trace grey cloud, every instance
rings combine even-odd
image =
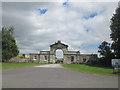
[[[31,2],[24,3],[26,2],[21,3],[17,2],[18,3],[10,2],[12,3],[7,2],[3,2],[3,7],[2,5],[3,11],[3,17],[2,15],[3,23],[2,21],[3,26],[14,26],[15,30],[14,35],[17,41],[17,43],[22,54],[23,53],[37,53],[41,50],[49,50],[49,46],[58,40],[60,40],[71,47],[68,48],[71,50],[77,50],[81,49],[81,53],[97,53],[97,49],[92,49],[90,50],[82,48],[83,47],[87,44],[88,45],[93,45],[100,44],[101,41],[104,40],[110,41],[109,36],[109,31],[108,26],[109,28],[109,23],[108,23],[111,15],[116,6],[113,6],[117,4],[115,3],[88,3],[70,3],[71,6],[66,8],[62,6],[62,3],[44,2]],[[101,15],[89,20],[83,20],[82,17],[93,12],[102,11],[100,10],[105,10]],[[46,8],[49,10],[43,15],[39,15],[39,12],[36,10],[40,8]],[[84,25],[88,26],[93,31],[87,34],[84,30]],[[109,18],[105,18],[108,17],[110,17]]]

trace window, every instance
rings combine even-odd
[[[83,56],[83,62],[86,62],[86,56]]]
[[[37,60],[37,56],[35,56],[34,55],[33,60]]]
[[[44,60],[47,60],[47,56],[43,57],[46,59]]]

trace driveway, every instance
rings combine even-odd
[[[103,76],[97,75],[87,74],[70,70],[68,69],[63,68],[60,64],[51,64],[47,65],[37,66],[22,68],[6,70],[3,70],[2,75],[2,87],[5,88],[118,88],[118,78],[116,77]]]

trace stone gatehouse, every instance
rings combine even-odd
[[[56,50],[61,49],[63,52],[63,63],[65,64],[80,63],[85,63],[89,61],[91,57],[91,54],[80,54],[80,51],[69,51],[68,48],[69,46],[63,43],[60,42],[62,41],[58,41],[58,42],[53,43],[55,44],[50,45],[50,51],[40,51],[40,53],[38,54],[30,53],[30,60],[31,62],[42,63],[55,63],[57,60],[55,52],[56,54]]]

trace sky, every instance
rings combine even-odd
[[[2,26],[14,26],[14,36],[16,40],[16,42],[20,51],[20,54],[39,53],[40,51],[49,50],[49,46],[59,40],[63,43],[68,45],[69,47],[68,49],[71,51],[75,50],[79,50],[81,54],[97,54],[98,52],[98,46],[104,41],[111,43],[110,34],[110,27],[109,29],[110,24],[110,20],[118,5],[118,2],[69,2],[69,0],[61,2],[2,2]]]

